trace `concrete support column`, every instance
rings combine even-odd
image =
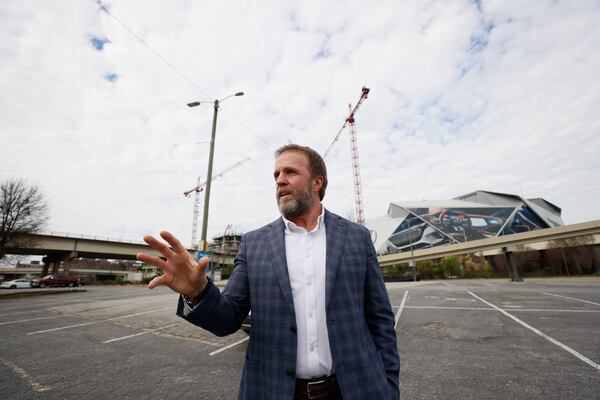
[[[50,257],[47,256],[43,257],[42,261],[44,265],[43,266],[42,273],[42,277],[48,275],[50,263],[51,263],[49,258]]]
[[[52,273],[53,275],[58,273],[61,261],[59,260],[54,260],[52,263]]]
[[[504,246],[503,251],[505,254],[508,264],[509,273],[511,278],[511,281],[515,282],[519,282],[524,280],[519,276],[516,261],[513,252],[510,251],[505,247]]]
[[[42,274],[42,276],[46,276],[50,273],[53,274],[57,274],[59,271],[60,265],[62,261],[66,261],[71,253],[53,253],[45,256],[42,260],[44,264]],[[49,271],[51,266],[51,272]]]
[[[595,245],[590,249],[592,254],[593,261],[592,266],[594,275],[595,274],[600,274],[600,245]]]

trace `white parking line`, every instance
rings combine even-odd
[[[25,308],[40,307],[45,307],[49,305],[55,305],[67,303],[80,302],[85,301],[87,300],[70,300],[66,301],[63,301],[47,303],[40,303],[32,304],[25,306],[12,307],[2,308],[1,307],[0,312],[3,312],[9,310],[21,309]],[[0,315],[4,315],[5,314],[0,314]]]
[[[148,329],[142,332],[117,338],[112,339],[101,342],[104,344],[113,342],[126,339],[143,335],[154,332],[171,327],[175,325],[177,325],[177,323],[173,323],[173,324],[168,325],[153,329]]]
[[[63,317],[61,316],[50,316],[46,317],[42,317],[27,319],[22,320],[10,321],[0,323],[0,325],[16,324],[17,323],[33,321],[38,320],[49,319]]]
[[[0,363],[12,370],[15,374],[29,385],[32,389],[37,392],[41,392],[50,390],[50,388],[42,385],[36,381],[23,369],[17,366],[13,363],[11,361],[7,360],[0,356]]]
[[[248,340],[249,340],[249,336],[245,338],[226,346],[222,348],[209,353],[209,356],[212,356],[219,353],[229,349],[238,345]]]
[[[577,301],[590,304],[596,305],[600,306],[600,303],[598,303],[591,301],[581,299],[565,296],[555,294],[546,292],[543,292],[543,294],[551,296],[553,296],[570,300]]]
[[[590,310],[568,309],[510,309],[510,311],[517,312],[523,312],[521,311],[528,312],[564,312],[583,313],[600,313],[600,310]]]
[[[489,310],[495,311],[495,310],[491,308],[475,307],[457,307],[437,306],[407,306],[404,308],[417,309],[430,309],[451,310],[465,310],[486,311],[491,311]]]
[[[396,327],[400,318],[400,316],[405,306],[406,298],[407,300],[408,291],[405,291],[404,295],[402,300],[398,311],[395,317],[395,322],[394,329],[396,329]]]
[[[521,325],[554,344],[566,351],[570,353],[595,369],[600,370],[600,364],[598,364],[574,350],[555,339],[547,335],[536,328],[526,323],[502,309],[476,295],[470,291],[468,291],[469,294],[478,299],[489,306],[499,311]]]
[[[455,286],[444,281],[439,281],[442,283],[446,285],[447,286]]]
[[[46,308],[44,309],[40,309],[24,311],[18,311],[1,314],[0,313],[0,317],[9,315],[20,314],[30,313],[41,312],[45,312],[49,310]]]
[[[410,309],[429,309],[452,310],[463,310],[486,311],[498,311],[494,308],[472,307],[459,307],[437,306],[405,306],[405,308]],[[592,310],[570,309],[509,309],[510,311],[515,312],[563,312],[586,313],[600,313],[600,310]]]
[[[71,325],[61,327],[38,331],[30,332],[25,335],[31,335],[50,332],[67,329],[84,326],[91,325],[104,322],[137,316],[160,311],[171,310],[174,308],[172,306],[167,308],[158,309],[132,314],[110,318],[98,321],[92,321],[90,322]]]

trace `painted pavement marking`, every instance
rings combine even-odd
[[[486,307],[460,307],[438,306],[405,306],[405,308],[410,309],[427,309],[454,310],[462,310],[485,311],[498,311],[494,309]],[[517,312],[562,312],[585,313],[600,313],[600,310],[569,309],[509,309],[510,311]]]
[[[104,322],[122,319],[137,316],[155,312],[164,311],[173,309],[173,307],[169,307],[167,308],[163,308],[132,314],[116,317],[106,319],[98,321],[94,321],[66,326],[44,330],[31,332],[30,332],[25,335],[31,335],[50,332],[56,331],[78,327],[91,325]]]
[[[57,316],[52,316],[33,318],[13,321],[1,322],[0,325],[6,325],[32,321],[48,319],[63,317],[64,316],[59,315]]]
[[[171,327],[177,325],[177,323],[173,323],[168,325],[153,329],[147,329],[142,332],[112,339],[101,342],[104,344],[118,341],[135,337],[143,335],[154,332]]]
[[[581,299],[565,296],[555,294],[546,292],[541,292],[546,295],[553,296],[570,300],[596,305],[600,306],[600,303],[598,303],[591,301]]]
[[[528,329],[547,340],[566,351],[570,353],[595,369],[600,370],[600,364],[596,363],[593,361],[555,339],[547,335],[541,331],[528,324],[516,317],[497,306],[491,303],[476,295],[472,292],[468,291],[469,294],[478,299],[489,306],[492,307],[513,320]]]
[[[42,385],[38,382],[32,377],[23,369],[17,366],[13,363],[11,361],[7,360],[0,356],[0,363],[8,368],[31,387],[35,392],[42,392],[50,390],[50,388]]]
[[[396,327],[400,318],[400,316],[405,306],[406,301],[408,293],[408,291],[405,291],[404,295],[402,300],[398,311],[395,317],[395,322],[394,329],[396,329]]]
[[[1,312],[9,310],[28,308],[37,307],[45,307],[49,305],[55,305],[67,303],[79,302],[88,301],[86,300],[67,300],[69,301],[65,301],[46,303],[40,303],[32,304],[25,306],[9,307],[5,308],[1,308],[0,311]],[[0,315],[4,315],[5,314],[0,314]]]
[[[48,308],[44,308],[46,309],[42,309],[23,311],[18,311],[0,314],[0,317],[9,315],[20,314],[30,313],[41,312],[45,312],[49,310]]]
[[[209,352],[209,356],[213,356],[214,355],[222,352],[238,345],[249,340],[250,337],[249,336],[247,337],[221,348],[210,353]]]

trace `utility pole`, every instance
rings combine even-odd
[[[216,130],[216,126],[219,104],[219,100],[216,99],[214,102],[214,109],[210,144],[210,148],[208,168],[206,185],[204,206],[203,215],[201,239],[202,243],[203,251],[208,251],[207,232],[208,218],[210,194],[211,190],[212,176],[212,169],[213,165],[214,153]]]
[[[214,154],[216,131],[216,127],[219,105],[228,98],[234,96],[243,96],[244,92],[238,92],[224,98],[221,100],[216,99],[213,103],[213,109],[214,107],[210,144],[210,148],[208,168],[206,184],[203,217],[201,238],[202,244],[202,251],[208,251],[207,232],[209,205],[212,177],[212,171]],[[206,102],[197,102],[187,103],[188,107],[195,107],[203,103],[208,103]]]

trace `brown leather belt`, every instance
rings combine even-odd
[[[321,399],[335,392],[338,388],[336,376],[334,374],[328,377],[324,377],[307,380],[308,379],[296,379],[295,389],[297,393],[307,396],[308,399]]]

